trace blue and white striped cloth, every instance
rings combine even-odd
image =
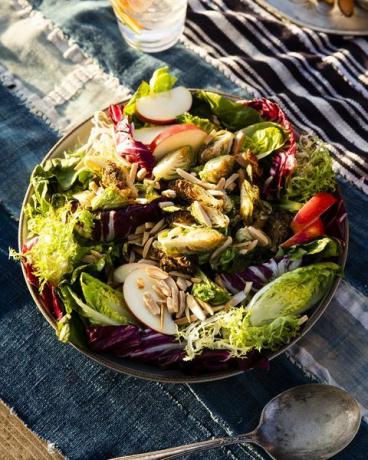
[[[280,21],[252,0],[191,0],[185,32],[180,44],[165,53],[147,56],[129,48],[122,42],[108,2],[103,0],[43,0],[6,0],[0,4],[0,139],[1,150],[0,189],[1,263],[0,288],[4,294],[0,311],[0,340],[4,353],[0,353],[0,365],[5,369],[0,378],[0,396],[13,406],[30,426],[51,441],[56,442],[70,458],[97,458],[129,451],[162,447],[203,437],[236,432],[251,427],[267,399],[288,386],[313,379],[345,388],[360,401],[364,416],[368,417],[368,349],[367,220],[368,84],[368,39],[330,36]],[[19,270],[7,261],[7,247],[15,244],[16,221],[32,167],[38,162],[58,137],[95,110],[122,99],[157,67],[169,64],[182,82],[188,86],[209,87],[247,96],[266,96],[278,101],[298,130],[315,132],[332,145],[335,167],[347,206],[351,230],[350,249],[345,278],[329,308],[314,328],[284,357],[273,361],[269,375],[258,371],[228,381],[192,387],[149,384],[103,370],[56,341],[48,327],[38,315],[26,292]],[[237,447],[211,454],[204,458],[265,458],[254,448]],[[347,459],[364,459],[368,448],[367,427],[362,427],[362,433],[355,446],[338,457]],[[93,439],[88,438],[91,428],[89,418],[97,427]],[[136,431],[133,435],[123,423],[120,418],[125,418]],[[149,428],[148,412],[157,429]],[[125,434],[125,445],[121,444],[120,427]]]

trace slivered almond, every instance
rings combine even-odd
[[[169,275],[165,272],[159,268],[157,267],[151,266],[153,267],[148,267],[144,270],[147,274],[149,276],[154,279],[161,280],[165,280],[169,278]]]
[[[171,295],[173,312],[175,312],[175,313],[179,311],[179,292],[177,287],[175,285],[175,289],[173,286],[171,289]]]
[[[208,227],[212,227],[212,224],[211,220],[206,212],[202,206],[198,201],[194,201],[192,205],[194,209],[194,212],[198,212],[199,216],[200,215],[202,220]]]
[[[159,285],[155,283],[155,284],[152,285],[153,290],[157,293],[159,297],[163,300],[167,298],[167,296],[163,291]]]
[[[221,178],[217,184],[216,187],[220,190],[224,189],[225,183],[226,183],[226,179],[225,178]]]
[[[136,282],[137,286],[139,289],[143,289],[145,286],[144,280],[141,278],[137,278]]]
[[[150,236],[150,232],[146,231],[144,231],[142,241],[142,245],[146,245],[145,244],[149,238]]]
[[[215,278],[215,280],[216,284],[217,284],[222,288],[226,290],[227,290],[220,276],[217,274]]]
[[[150,249],[152,243],[154,239],[154,237],[152,237],[148,239],[144,246],[142,255],[144,259],[147,255]]]
[[[197,277],[192,277],[191,280],[192,283],[200,283],[202,281],[201,278]]]
[[[163,227],[165,223],[165,219],[163,218],[158,222],[151,228],[150,233],[152,235],[157,233]]]
[[[177,168],[176,171],[181,177],[197,185],[199,185],[207,189],[215,189],[217,185],[203,181],[199,179],[193,175],[185,171],[180,168]]]
[[[226,305],[221,305],[213,307],[213,310],[215,313],[222,310],[226,308]]]
[[[224,251],[232,244],[232,238],[230,237],[228,237],[226,241],[218,248],[215,250],[210,258],[210,261],[214,260],[217,257]]]
[[[236,306],[237,305],[244,301],[247,295],[243,290],[241,291],[240,291],[231,298],[226,304],[226,306],[227,308]]]
[[[184,291],[188,288],[187,282],[188,281],[181,277],[178,277],[176,281],[176,283],[181,290]]]
[[[152,222],[147,222],[144,224],[144,228],[147,230],[150,230],[154,225],[154,223]]]
[[[170,201],[164,201],[166,202],[161,202],[158,204],[161,209],[165,209],[167,207],[173,206],[175,205],[174,202]]]
[[[200,305],[203,309],[203,310],[212,316],[214,313],[213,309],[209,304],[205,302],[200,299],[196,298],[196,300]]]
[[[262,231],[252,226],[249,226],[248,229],[249,232],[254,239],[258,240],[259,244],[264,247],[269,246],[271,243],[271,241],[269,237]]]
[[[183,317],[179,319],[175,319],[174,322],[178,325],[184,325],[189,324],[193,322],[197,319],[195,315],[190,315],[187,317]]]
[[[165,309],[163,304],[161,304],[160,307],[160,328],[162,331],[164,322]]]
[[[176,197],[176,193],[175,191],[171,189],[168,189],[161,192],[162,197],[163,196],[170,199],[175,199]]]
[[[171,290],[169,286],[168,285],[165,280],[161,279],[158,283],[162,292],[163,292],[166,297],[170,296],[171,292]]]
[[[196,300],[192,295],[187,295],[187,305],[188,307],[197,318],[202,321],[205,320],[206,317],[198,302]]]
[[[126,179],[127,185],[131,192],[132,197],[137,198],[138,196],[138,191],[134,184],[134,183],[131,178],[129,174],[127,176],[126,174]]]
[[[146,168],[141,168],[137,173],[137,178],[138,180],[142,180],[146,177],[147,173],[147,172]]]
[[[133,251],[131,251],[129,257],[129,263],[133,263],[135,260],[135,252]]]
[[[184,292],[185,291],[179,291],[179,309],[176,315],[176,318],[181,318],[179,317],[183,316],[186,306],[186,296]]]
[[[151,294],[149,292],[145,292],[143,296],[143,301],[145,305],[152,314],[155,315],[155,316],[160,314],[160,309],[156,302],[153,298]]]
[[[238,179],[239,175],[236,173],[233,174],[226,180],[224,188],[226,189],[231,185]]]
[[[148,203],[148,199],[144,198],[136,198],[135,202],[138,204],[146,204]]]
[[[167,298],[167,308],[170,313],[174,313],[178,312],[179,307],[178,305],[172,297],[168,297],[170,298]]]
[[[245,286],[243,290],[246,295],[248,295],[248,294],[251,290],[253,283],[254,282],[247,281],[245,284]]]
[[[225,196],[225,192],[221,190],[208,190],[208,193],[215,197],[219,196],[220,197],[221,197]]]
[[[237,155],[239,152],[244,138],[244,134],[242,131],[238,131],[235,136],[233,141],[232,148],[232,153],[233,155]]]
[[[143,233],[145,229],[145,225],[143,224],[139,226],[138,226],[135,231],[134,234],[136,235],[143,234]]]
[[[185,314],[186,318],[189,323],[193,320],[191,320],[190,310],[189,312],[189,308],[186,304],[185,310]],[[193,317],[194,319],[196,318],[194,317]]]
[[[127,236],[129,237],[127,238],[129,242],[130,241],[141,240],[141,234],[132,234]]]

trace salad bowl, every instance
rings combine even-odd
[[[149,380],[174,383],[192,383],[207,382],[222,379],[243,373],[245,370],[233,369],[206,372],[198,374],[185,372],[179,368],[163,368],[131,359],[117,357],[107,353],[96,353],[82,346],[71,343],[72,346],[76,348],[88,358],[100,364],[116,371]],[[309,316],[308,320],[303,324],[297,337],[276,351],[263,352],[263,357],[268,361],[283,353],[292,346],[311,329],[322,315],[331,301],[338,286],[340,278],[335,277],[328,290]],[[45,165],[48,160],[62,157],[63,153],[76,147],[86,142],[92,127],[92,116],[77,126],[60,140],[56,144],[45,156],[41,165]],[[23,273],[29,290],[39,310],[51,326],[56,329],[56,323],[34,285],[30,282],[26,267],[22,264]],[[30,184],[25,196],[20,218],[18,243],[20,252],[27,242],[27,218],[25,212],[26,207],[31,201],[34,190]],[[337,262],[343,270],[346,261],[348,248],[348,222],[346,217],[339,227],[339,238],[342,243],[342,247]],[[216,91],[219,94],[233,101],[239,100],[240,98]],[[335,194],[341,199],[339,189]],[[126,99],[118,104],[126,104]],[[196,89],[189,89],[193,94]],[[106,114],[109,109],[105,109]]]

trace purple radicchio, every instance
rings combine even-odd
[[[273,258],[259,265],[249,266],[246,270],[237,273],[221,274],[221,278],[228,290],[234,294],[244,289],[246,282],[253,282],[252,290],[257,291],[272,280],[287,272],[289,272],[301,266],[303,260],[293,260],[287,256],[277,258]]]
[[[91,326],[86,329],[88,343],[90,351],[111,353],[118,357],[131,358],[149,363],[153,363],[165,368],[174,364],[182,360],[184,356],[183,345],[176,341],[174,337],[159,333],[148,328],[143,329],[135,325],[128,325],[126,326]]]
[[[95,221],[92,238],[96,241],[103,241],[107,242],[116,239],[122,240],[135,230],[138,226],[147,222],[158,222],[162,217],[162,211],[159,206],[160,198],[144,205],[137,204],[135,205],[131,205],[115,210],[103,211],[99,213],[99,219]]]
[[[270,171],[270,176],[268,180],[266,180],[267,185],[265,190],[266,194],[270,194],[274,192],[278,193],[283,186],[286,178],[294,171],[296,164],[296,160],[295,156],[296,152],[296,134],[290,122],[277,103],[264,98],[247,101],[245,100],[241,102],[258,111],[263,118],[269,121],[275,122],[282,126],[288,133],[289,137],[288,141],[280,151],[273,155],[272,163]]]
[[[151,174],[154,164],[154,158],[150,147],[134,139],[134,124],[129,122],[128,118],[123,115],[119,105],[112,105],[109,109],[109,115],[114,123],[115,133],[115,139],[117,152],[121,157],[125,158],[132,163],[138,163],[141,167],[146,169]]]

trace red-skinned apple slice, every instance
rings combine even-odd
[[[332,194],[324,192],[319,192],[308,201],[298,212],[295,216],[291,224],[291,228],[295,234],[309,226],[321,216],[328,209],[335,204],[337,200]]]
[[[306,243],[320,236],[324,235],[325,231],[324,225],[321,219],[317,217],[317,218],[313,223],[299,231],[290,238],[280,245],[282,248],[288,248],[295,245],[300,244]]]
[[[174,122],[177,116],[189,111],[192,104],[192,96],[189,90],[185,87],[179,86],[171,90],[162,92],[139,98],[136,102],[136,110],[138,117],[145,121],[156,124],[166,124]]]
[[[141,128],[134,131],[134,133],[133,138],[138,141],[142,142],[143,144],[150,145],[155,138],[160,134],[169,128],[174,125],[170,125],[172,126],[160,126]]]
[[[195,153],[203,144],[205,139],[208,135],[206,132],[194,125],[188,124],[176,124],[168,127],[155,138],[150,145],[150,147],[156,160],[161,158],[168,153],[178,149],[184,146],[190,146]]]

